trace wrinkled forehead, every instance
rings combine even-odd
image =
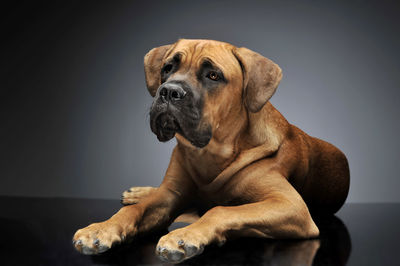
[[[182,66],[193,68],[198,68],[206,61],[210,62],[227,74],[237,74],[237,72],[241,70],[240,66],[232,51],[235,47],[230,44],[226,43],[217,41],[205,40],[187,40],[183,39],[178,41],[168,53],[166,56],[166,61],[172,60],[175,56],[179,56]]]

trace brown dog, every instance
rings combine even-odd
[[[282,77],[281,69],[270,60],[246,48],[238,48],[227,43],[207,40],[180,40],[174,44],[152,49],[144,58],[147,87],[154,100],[150,112],[151,128],[160,141],[167,141],[175,136],[178,143],[174,150],[162,184],[157,188],[135,188],[124,193],[124,204],[137,203],[123,207],[107,221],[93,224],[76,232],[74,242],[76,249],[85,254],[101,253],[128,237],[166,227],[181,214],[194,207],[203,216],[188,226],[171,232],[160,239],[155,253],[162,259],[171,262],[179,262],[201,253],[205,245],[212,243],[223,244],[229,237],[250,236],[270,238],[313,238],[320,234],[308,210],[332,214],[339,210],[347,197],[349,186],[349,169],[345,155],[331,144],[310,136],[288,122],[268,101],[275,91]]]

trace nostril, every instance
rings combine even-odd
[[[181,98],[179,92],[175,91],[172,91],[171,93],[171,97],[174,99],[180,99]]]
[[[162,88],[160,91],[160,95],[163,97],[167,97],[168,93],[167,89],[166,88]]]
[[[159,95],[161,99],[163,102],[170,101],[177,101],[182,99],[185,97],[186,93],[183,89],[178,86],[174,84],[166,84],[161,87],[159,91]]]

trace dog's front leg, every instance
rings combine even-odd
[[[276,173],[272,173],[268,175],[268,182],[258,186],[265,194],[265,198],[260,201],[236,206],[218,206],[211,209],[207,212],[196,222],[186,227],[175,230],[162,237],[158,243],[156,251],[159,257],[163,260],[176,263],[196,255],[200,254],[205,246],[211,243],[223,244],[228,237],[249,236],[271,238],[310,238],[319,236],[319,230],[312,219],[305,203],[297,192],[284,177]],[[257,190],[255,194],[259,194]]]
[[[178,216],[187,203],[193,189],[193,184],[191,180],[179,164],[179,152],[176,148],[172,155],[170,164],[165,177],[160,187],[154,190],[152,194],[145,198],[137,204],[123,207],[114,215],[109,219],[103,222],[98,223],[94,223],[76,232],[73,238],[73,243],[76,249],[85,254],[94,254],[101,253],[111,248],[114,244],[122,242],[125,238],[134,236],[139,233],[145,233],[149,231],[166,227]]]

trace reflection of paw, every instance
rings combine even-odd
[[[156,248],[156,254],[161,260],[172,263],[177,263],[203,253],[204,247],[208,242],[205,236],[197,232],[190,231],[186,227],[181,229],[177,229],[162,237],[159,241]]]
[[[155,187],[133,187],[127,190],[122,193],[121,202],[124,205],[129,205],[138,203],[141,199],[149,195],[152,191],[156,189]]]
[[[120,225],[107,222],[103,222],[101,223],[95,223],[77,231],[73,238],[73,244],[76,249],[80,252],[87,255],[96,254],[104,252],[111,248],[115,244],[119,243],[125,239],[125,235],[123,233]]]

